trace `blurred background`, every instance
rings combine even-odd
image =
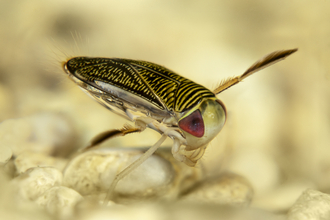
[[[61,68],[61,63],[71,57],[79,55],[129,58],[151,61],[165,66],[184,76],[213,90],[222,79],[241,74],[258,59],[275,50],[299,48],[299,51],[285,60],[250,77],[243,82],[218,95],[227,107],[228,115],[226,126],[208,148],[197,169],[204,167],[208,175],[215,175],[226,170],[240,174],[248,179],[254,187],[255,195],[252,206],[274,211],[286,211],[307,187],[330,193],[330,73],[330,25],[330,1],[318,0],[268,1],[258,0],[244,1],[208,0],[204,1],[168,0],[82,1],[0,0],[0,121],[50,112],[61,115],[71,122],[77,136],[75,145],[83,148],[93,136],[107,129],[121,128],[126,121],[113,114],[87,96],[72,82],[65,75]],[[147,131],[113,141],[109,146],[151,146],[160,136],[155,131]]]

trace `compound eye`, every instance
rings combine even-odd
[[[194,136],[198,137],[202,137],[204,134],[204,124],[203,119],[199,110],[196,110],[188,116],[179,121],[179,127],[183,130],[189,133]]]

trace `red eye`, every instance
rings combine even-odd
[[[204,126],[203,119],[199,110],[196,110],[188,116],[179,121],[179,127],[183,130],[189,133],[194,136],[198,137],[202,137],[204,134]]]

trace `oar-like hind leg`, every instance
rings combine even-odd
[[[151,147],[139,158],[123,170],[115,176],[115,177],[111,184],[109,189],[108,190],[105,200],[104,199],[104,204],[107,204],[108,201],[114,197],[114,190],[119,180],[120,180],[131,172],[136,168],[139,166],[153,154],[161,145],[165,140],[167,136],[166,134],[163,134],[161,138]]]
[[[116,186],[119,181],[120,180],[131,172],[136,168],[139,166],[153,154],[161,145],[165,140],[168,134],[164,133],[160,139],[151,147],[139,158],[123,170],[116,175],[109,188],[106,197],[103,204],[107,204],[107,201],[114,198],[114,190]],[[123,127],[125,128],[119,129],[115,129],[103,132],[92,139],[89,144],[84,150],[85,151],[89,149],[93,148],[105,141],[115,137],[125,136],[125,135],[137,132],[141,132],[144,128],[138,128],[127,125]]]

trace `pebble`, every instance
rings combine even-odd
[[[20,219],[29,220],[50,220],[54,218],[44,211],[44,209],[32,201],[23,199],[16,194],[19,190],[8,177],[0,168],[0,219],[5,220],[16,220]]]
[[[143,151],[134,149],[111,149],[109,150],[99,150],[86,152],[74,158],[69,164],[64,173],[64,185],[72,188],[84,195],[106,192],[110,185],[116,174],[142,155]],[[152,155],[148,160],[119,182],[116,188],[116,192],[121,194],[130,195],[142,194],[148,196],[160,194],[163,189],[166,188],[173,178],[174,172],[169,162],[156,155]]]
[[[311,189],[306,189],[302,194],[295,203],[290,209],[288,215],[288,220],[326,220],[330,219],[330,195],[328,194],[323,193],[319,191]]]
[[[205,179],[190,190],[187,194],[183,196],[182,200],[187,201],[200,203],[219,204],[233,205],[242,206],[248,206],[252,200],[253,194],[253,190],[250,183],[243,177],[232,173],[224,173],[219,176]]]
[[[170,149],[163,150],[159,149],[162,153],[153,155],[149,158],[141,165],[121,180],[119,182],[114,192],[125,197],[137,197],[140,199],[154,197],[175,198],[182,189],[189,185],[187,182],[195,183],[199,179],[201,175],[197,174],[201,171],[195,168],[191,168],[184,165],[180,175],[180,166],[174,159],[169,160],[166,158],[171,156]],[[83,195],[88,195],[108,192],[107,191],[116,174],[140,157],[146,149],[128,148],[111,148],[107,149],[94,150],[83,153],[73,158],[64,171],[64,185],[74,189]],[[190,172],[184,169],[190,169]]]
[[[62,171],[66,165],[67,164],[67,160],[63,158],[55,157],[50,156],[39,153],[31,152],[24,152],[16,157],[14,161],[17,173],[22,173],[29,169],[29,168],[38,167],[53,167],[60,171]]]
[[[83,198],[79,193],[67,187],[61,186],[54,186],[46,191],[40,196],[36,199],[36,203],[44,207],[52,214],[59,216],[63,218],[65,217],[67,218],[73,215],[74,213],[74,208],[78,202],[80,202]]]
[[[62,173],[58,170],[54,168],[50,167],[35,167],[29,169],[14,179],[13,178],[12,183],[18,187],[18,193],[19,197],[28,200],[34,201],[49,189],[55,186],[58,186],[62,184]]]

